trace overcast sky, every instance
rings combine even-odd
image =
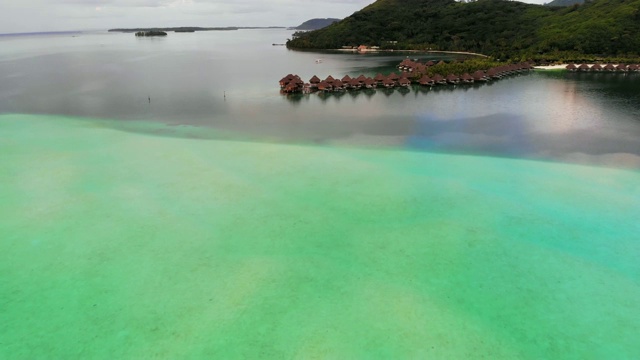
[[[375,0],[0,0],[0,33],[106,29],[118,27],[127,27],[222,26],[295,26],[310,18],[321,17],[344,18]],[[528,0],[526,2],[544,2],[539,0]]]

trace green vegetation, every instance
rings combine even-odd
[[[411,49],[479,52],[500,59],[524,60],[553,54],[553,59],[571,59],[587,55],[596,56],[637,58],[640,53],[640,0],[594,0],[581,5],[566,7],[550,7],[503,0],[482,0],[465,3],[452,0],[379,0],[347,18],[324,29],[297,35],[286,44],[291,48],[302,49],[330,49],[364,44],[379,46],[383,49]]]
[[[545,6],[553,6],[560,7],[571,6],[577,4],[584,4],[585,0],[554,0],[550,2],[545,4]]]
[[[416,78],[423,75],[427,75],[432,78],[435,74],[439,74],[445,76],[449,74],[461,75],[465,73],[471,74],[479,70],[487,70],[494,67],[504,65],[504,63],[500,63],[489,59],[470,59],[463,61],[457,61],[446,63],[442,62],[432,66],[428,67],[424,73],[417,74]]]
[[[323,28],[328,26],[336,22],[340,21],[340,19],[334,18],[316,18],[309,20],[294,28],[294,29],[299,30],[315,30]]]

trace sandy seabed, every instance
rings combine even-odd
[[[104,359],[179,358],[410,358],[491,359],[640,358],[637,335],[640,330],[640,224],[640,173],[634,171],[509,159],[410,152],[192,139],[152,135],[159,124],[139,124],[139,132],[123,131],[119,122],[22,115],[1,115],[0,120],[0,305],[0,359],[66,358]]]

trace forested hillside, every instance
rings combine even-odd
[[[587,3],[563,8],[529,4],[514,1],[498,0],[481,0],[465,3],[452,0],[379,0],[347,18],[323,29],[303,34],[288,42],[289,48],[310,49],[332,49],[344,46],[375,45],[382,48],[409,49],[423,49],[477,52],[501,58],[527,57],[550,53],[576,56],[582,54],[600,54],[610,56],[638,56],[640,49],[640,0],[592,0]]]

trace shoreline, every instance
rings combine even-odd
[[[385,52],[392,53],[397,52],[420,53],[435,53],[456,54],[469,55],[481,57],[485,58],[489,58],[489,56],[482,54],[469,52],[457,51],[449,51],[427,50],[389,50],[369,49],[365,50],[351,49],[328,49],[331,51],[351,52],[358,53],[381,53]],[[291,50],[296,50],[295,48]]]

